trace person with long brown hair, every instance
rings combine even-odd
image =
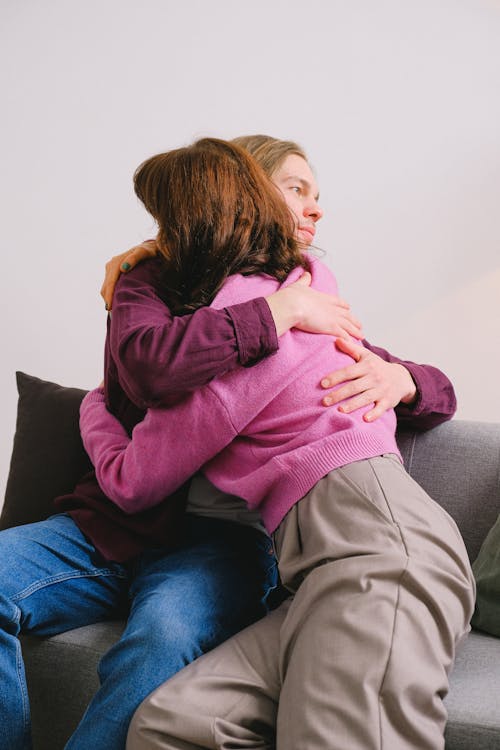
[[[466,633],[473,608],[473,581],[467,554],[455,523],[404,471],[395,439],[395,414],[389,409],[374,422],[363,420],[363,410],[324,409],[315,387],[326,359],[334,371],[347,365],[348,355],[331,345],[331,336],[291,330],[283,337],[278,353],[250,369],[238,368],[187,395],[176,407],[151,409],[130,435],[106,408],[103,389],[96,389],[84,399],[81,412],[82,436],[104,492],[126,512],[149,510],[199,470],[223,492],[244,498],[251,510],[258,510],[277,548],[280,573],[292,596],[278,610],[162,686],[143,704],[129,734],[130,749],[245,746],[271,746],[275,721],[268,707],[278,702],[276,746],[289,749],[392,747],[435,750],[442,747],[445,717],[442,701],[457,641]],[[136,173],[136,191],[158,223],[167,301],[181,314],[207,303],[219,308],[270,293],[295,281],[305,265],[311,274],[314,289],[336,295],[336,281],[319,259],[302,255],[285,209],[269,213],[279,193],[237,145],[205,138],[194,145],[149,159]],[[167,209],[173,190],[186,205],[186,211]],[[408,651],[419,655],[414,670],[407,670]],[[243,229],[230,237],[231,224],[242,216]],[[182,263],[197,274],[192,282]],[[248,697],[256,716],[248,716]],[[255,697],[257,672],[260,698]]]
[[[136,194],[158,224],[158,249],[166,265],[162,279],[171,311],[175,314],[186,314],[210,303],[226,279],[233,274],[267,273],[282,282],[297,265],[307,269],[308,264],[295,239],[292,217],[283,200],[263,171],[243,149],[236,149],[232,143],[206,138],[190,147],[171,151],[149,159],[135,172],[134,181]],[[197,184],[197,190],[184,193],[187,173],[190,184]]]
[[[276,566],[270,542],[257,515],[245,512],[242,501],[225,500],[223,512],[212,513],[213,496],[197,482],[187,484],[147,512],[125,513],[102,492],[93,473],[82,478],[71,493],[55,499],[54,515],[45,520],[0,532],[0,747],[31,748],[28,694],[18,635],[51,635],[103,620],[128,616],[122,638],[102,657],[99,670],[100,686],[67,745],[72,750],[123,750],[130,718],[141,699],[187,663],[267,612],[269,594],[276,586]],[[131,433],[149,405],[171,399],[237,367],[248,367],[276,351],[279,337],[294,324],[310,330],[334,330],[338,321],[356,331],[346,306],[309,288],[304,279],[269,296],[219,310],[200,308],[191,315],[173,317],[165,304],[164,290],[158,285],[163,267],[161,260],[153,260],[134,271],[120,284],[105,343],[105,389],[108,408]]]

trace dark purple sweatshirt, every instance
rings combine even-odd
[[[154,259],[143,263],[121,278],[116,289],[105,342],[105,384],[106,402],[110,411],[121,420],[129,432],[143,417],[148,406],[167,405],[179,401],[186,392],[201,387],[212,379],[240,365],[249,366],[278,350],[278,341],[275,326],[267,303],[261,298],[223,309],[201,308],[191,315],[173,317],[161,295],[161,261]],[[103,494],[93,472],[83,478],[72,493],[56,499],[57,509],[69,512],[79,527],[106,559],[122,562],[131,559],[148,546],[176,546],[187,494],[187,484],[151,510],[131,515],[126,514]],[[437,368],[401,360],[388,352],[365,341],[364,345],[386,361],[402,363],[410,372],[418,389],[416,399],[411,406],[401,404],[395,408],[399,422],[424,431],[451,418],[456,410],[455,394],[449,379]]]

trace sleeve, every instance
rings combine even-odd
[[[120,382],[128,397],[141,408],[173,404],[188,392],[208,383],[212,379],[241,365],[249,366],[277,350],[278,343],[275,325],[267,302],[262,297],[219,310],[205,306],[187,316],[173,316],[158,292],[160,270],[156,261],[147,261],[122,277],[117,285],[109,328],[109,344],[111,355],[116,365]]]
[[[143,511],[156,505],[170,495],[190,478],[209,460],[233,440],[236,431],[224,406],[210,388],[205,388],[190,395],[179,404],[167,409],[162,408],[149,410],[145,418],[134,428],[130,438],[118,419],[106,409],[104,390],[98,388],[88,393],[83,400],[80,409],[80,429],[85,448],[95,468],[97,480],[104,494],[127,514]],[[203,440],[183,440],[188,424],[190,433],[203,436]]]
[[[445,374],[437,368],[430,365],[418,364],[395,357],[386,350],[370,344],[364,339],[363,345],[386,361],[401,364],[409,371],[415,383],[417,392],[415,401],[411,404],[398,404],[395,408],[398,424],[405,424],[417,430],[425,431],[452,418],[456,411],[457,402],[453,386],[451,382]]]

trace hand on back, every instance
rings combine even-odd
[[[297,281],[267,298],[268,303],[275,323],[278,336],[294,327],[307,332],[333,335],[337,337],[336,347],[353,357],[354,364],[327,375],[321,382],[323,388],[334,389],[323,398],[324,406],[332,406],[344,401],[339,408],[346,413],[375,402],[375,407],[364,415],[365,421],[373,421],[386,411],[401,402],[409,403],[415,398],[416,388],[409,372],[403,365],[386,362],[376,354],[355,343],[350,337],[361,340],[363,336],[361,324],[353,315],[347,302],[341,298],[311,289],[311,275],[306,271]],[[157,254],[156,240],[148,240],[112,258],[106,265],[105,277],[101,291],[107,310],[111,310],[114,290],[121,273],[126,273],[142,261]]]
[[[346,414],[373,403],[374,407],[364,414],[364,421],[374,421],[389,409],[394,407],[401,402],[410,404],[416,397],[416,387],[410,373],[402,364],[387,362],[376,354],[351,340],[339,337],[334,344],[338,349],[351,356],[354,360],[353,364],[329,374],[321,382],[322,387],[326,389],[336,388],[324,397],[323,402],[324,406],[332,406],[344,402],[337,408]]]
[[[105,277],[100,292],[106,304],[106,310],[111,310],[115,286],[121,274],[129,271],[142,261],[155,256],[157,252],[156,240],[148,240],[112,258],[106,263],[105,270]]]
[[[310,273],[306,271],[297,281],[271,295],[267,299],[276,326],[278,337],[291,328],[297,328],[306,332],[328,334],[338,336],[352,336],[358,339],[362,339],[363,335],[360,322],[354,317],[347,302],[338,297],[320,292],[310,287],[311,279]]]

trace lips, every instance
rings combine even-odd
[[[310,241],[308,242],[312,242],[314,238],[315,234],[315,227],[312,225],[301,225],[303,226],[299,226],[298,231]]]

